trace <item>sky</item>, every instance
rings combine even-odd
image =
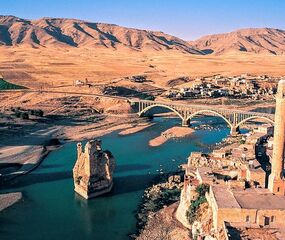
[[[30,19],[38,19],[44,17],[56,17],[73,18],[96,22],[111,23],[127,27],[131,27],[150,30],[161,31],[181,38],[185,40],[193,40],[205,35],[217,33],[229,32],[240,28],[257,27],[269,27],[285,29],[285,0],[0,0],[0,15],[12,15],[23,18]]]

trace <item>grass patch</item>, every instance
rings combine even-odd
[[[8,82],[1,78],[0,79],[0,90],[6,90],[21,89],[27,89],[26,87],[18,85],[11,83]]]

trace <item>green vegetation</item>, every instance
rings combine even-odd
[[[22,112],[20,115],[21,118],[25,120],[28,120],[29,118],[29,114],[26,112]]]
[[[187,212],[186,211],[186,216],[190,224],[193,224],[196,219],[197,221],[197,213],[200,206],[202,204],[207,201],[206,200],[205,194],[209,191],[209,185],[207,184],[201,184],[197,186],[196,191],[198,195],[196,199],[197,200],[192,201],[190,206]]]
[[[143,94],[142,99],[147,100],[149,100],[154,101],[155,99],[155,97],[151,95],[144,95]]]
[[[44,113],[41,109],[37,109],[35,110],[30,110],[28,111],[30,115],[38,116],[39,117],[43,117]]]
[[[143,199],[140,205],[140,208],[137,214],[137,226],[139,230],[143,229],[147,222],[149,216],[153,213],[158,211],[164,207],[169,205],[179,200],[180,199],[181,187],[182,172],[177,172],[170,175],[167,174],[160,176],[155,180],[156,184],[146,189],[144,194]],[[173,177],[177,177],[179,174],[179,180],[174,181],[170,180]]]
[[[12,106],[11,111],[15,113],[14,114],[16,118],[20,118],[26,120],[30,119],[30,116],[42,117],[44,116],[44,112],[40,109],[28,109],[28,110],[20,108],[21,107],[13,107]]]
[[[10,83],[1,78],[0,79],[0,90],[6,90],[21,89],[26,89],[26,87]]]

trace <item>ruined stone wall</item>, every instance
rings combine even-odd
[[[112,155],[109,151],[103,151],[101,148],[101,140],[92,140],[87,142],[83,152],[82,148],[82,144],[78,142],[77,149],[77,160],[73,169],[73,174],[75,191],[85,198],[87,199],[89,198],[98,196],[111,190],[113,183],[113,173],[115,164],[114,159]]]

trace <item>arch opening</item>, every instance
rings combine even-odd
[[[150,110],[157,108],[166,109],[172,112],[174,112],[183,122],[183,117],[178,111],[171,107],[161,104],[154,104],[156,105],[151,105],[145,108],[140,112],[139,111],[139,116],[142,117],[142,116],[146,116],[147,113],[151,111]],[[155,114],[151,114],[152,117]]]
[[[230,129],[234,128],[233,127],[232,123],[223,115],[215,111],[211,110],[200,110],[190,115],[187,119],[187,121],[186,119],[188,125],[190,125],[190,123],[191,119],[199,115],[204,115],[208,113],[209,114],[213,116],[219,117],[223,119],[227,124]]]
[[[267,117],[257,116],[253,116],[249,117],[243,120],[236,125],[236,128],[238,128],[243,124],[249,121],[254,120],[265,120],[273,125],[274,125],[274,121],[271,119]]]

